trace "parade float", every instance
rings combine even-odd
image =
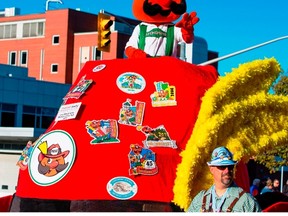
[[[90,61],[85,64],[69,91],[63,98],[63,102],[54,120],[44,134],[32,143],[28,143],[18,162],[20,168],[16,193],[12,196],[2,200],[11,211],[144,211],[186,211],[192,199],[200,190],[209,188],[213,180],[206,165],[213,149],[219,146],[227,146],[239,162],[236,167],[235,178],[236,183],[247,191],[249,190],[249,178],[246,165],[250,157],[261,153],[279,145],[284,145],[288,140],[287,97],[269,94],[269,89],[281,71],[279,63],[273,58],[257,60],[240,65],[222,78],[213,66],[201,66],[185,62],[174,57],[166,56],[154,58],[146,58],[148,54],[137,48],[126,48],[129,59]],[[190,16],[190,31],[197,22],[193,12]],[[158,9],[146,1],[146,9]],[[168,1],[163,1],[163,7],[167,8]],[[182,8],[185,1],[178,1]],[[180,27],[187,26],[181,21]],[[189,22],[188,16],[183,20]]]
[[[213,149],[218,146],[227,146],[241,163],[237,166],[235,182],[246,189],[249,178],[245,164],[251,156],[287,142],[287,97],[268,94],[269,88],[280,72],[280,66],[275,59],[256,60],[242,65],[224,77],[219,77],[217,71],[211,66],[198,66],[170,57],[141,59],[123,59],[87,62],[69,91],[65,97],[57,115],[48,130],[31,145],[26,166],[21,167],[15,197],[21,200],[36,200],[41,203],[62,201],[69,201],[68,209],[76,211],[102,211],[92,206],[97,206],[98,201],[109,203],[115,201],[120,205],[132,206],[138,203],[160,206],[150,211],[173,211],[162,206],[173,204],[185,211],[194,195],[200,190],[208,187],[212,180],[206,165]]]

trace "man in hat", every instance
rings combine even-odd
[[[232,153],[225,147],[217,147],[212,153],[211,157],[211,161],[207,163],[214,180],[214,184],[207,190],[203,190],[198,193],[194,198],[189,206],[188,211],[193,212],[261,212],[262,210],[260,206],[255,199],[251,194],[246,192],[241,188],[236,185],[233,180],[233,174],[234,167],[237,163],[237,161],[234,161]]]

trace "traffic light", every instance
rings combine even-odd
[[[111,33],[110,28],[113,23],[113,22],[110,18],[110,16],[103,13],[98,13],[98,45],[97,49],[101,51],[108,52],[110,52],[110,42],[111,44],[110,35]]]

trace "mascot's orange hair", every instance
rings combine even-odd
[[[158,25],[170,23],[177,20],[183,14],[182,20],[178,22],[175,26],[181,28],[182,35],[183,39],[186,43],[192,43],[194,39],[194,30],[193,26],[199,21],[196,12],[189,13],[191,14],[186,13],[187,7],[185,0],[134,0],[132,8],[134,16],[141,21],[152,24]],[[130,46],[125,48],[125,52],[128,58],[134,58],[149,57],[146,53],[138,48]]]

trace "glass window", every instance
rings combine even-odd
[[[22,127],[33,127],[34,129],[35,125],[35,115],[31,114],[23,114],[22,117]]]
[[[4,34],[4,38],[10,38],[11,25],[5,25],[4,32],[5,30]]]
[[[0,26],[0,39],[3,39],[4,37],[4,26]]]
[[[32,37],[43,36],[44,34],[44,22],[34,22],[30,23],[24,23],[23,26],[23,37]]]
[[[54,35],[52,41],[53,46],[54,45],[58,45],[60,41],[60,39],[59,35]]]
[[[17,25],[15,24],[7,24],[5,25],[1,25],[0,28],[0,39],[3,39],[16,38],[17,32]]]
[[[42,119],[41,128],[48,128],[54,119],[54,115],[53,117],[51,116],[42,116]]]
[[[29,37],[29,33],[30,25],[29,23],[24,23],[23,26],[23,37]]]
[[[44,22],[39,22],[38,25],[38,36],[43,36],[44,34]]]
[[[4,190],[8,190],[8,185],[2,185],[2,189]]]
[[[14,24],[12,25],[11,26],[11,36],[9,37],[13,38],[16,38],[17,30],[17,26],[18,25]]]
[[[11,51],[9,54],[9,60],[8,64],[11,65],[17,66],[16,65],[16,53],[17,55],[16,51]]]
[[[30,106],[23,106],[23,113],[30,113],[34,114],[36,110],[36,107]]]
[[[5,127],[14,127],[16,124],[16,105],[14,104],[6,104],[2,103],[4,104],[0,104],[0,126]]]
[[[20,58],[21,66],[27,66],[28,54],[28,52],[26,51],[21,51],[21,58],[20,56],[21,60]]]
[[[93,47],[93,53],[92,60],[101,60],[101,56],[102,52],[97,49],[97,47]]]
[[[3,103],[2,106],[2,110],[7,111],[16,112],[16,105],[14,104],[7,104]]]
[[[14,127],[15,125],[15,115],[17,114],[13,113],[5,112],[2,111],[1,116],[1,126],[6,127]]]
[[[58,71],[58,64],[52,64],[51,67],[51,73],[57,73]]]
[[[54,119],[58,111],[58,109],[52,108],[37,107],[27,106],[23,106],[22,126],[23,127],[30,127],[46,129],[48,128]]]
[[[30,36],[33,37],[37,36],[37,24],[39,23],[31,23],[30,26]]]

